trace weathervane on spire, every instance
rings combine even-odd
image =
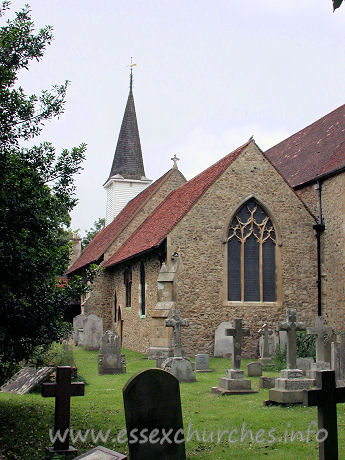
[[[134,63],[133,62],[133,57],[131,57],[131,62],[129,66],[127,67],[130,67],[130,92],[132,92],[133,78],[133,71],[132,73],[133,67],[134,67],[138,64]]]
[[[177,161],[181,160],[176,156],[176,154],[170,159],[174,162],[173,167],[173,168],[178,169],[177,162]]]

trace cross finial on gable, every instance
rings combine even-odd
[[[173,168],[178,169],[177,162],[177,161],[181,160],[176,156],[176,154],[170,159],[174,162],[173,167]]]

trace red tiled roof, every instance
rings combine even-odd
[[[70,267],[66,273],[69,274],[83,267],[99,260],[109,246],[126,226],[145,202],[157,189],[172,170],[171,169],[130,201],[121,211],[113,221],[99,232],[86,247],[74,264]]]
[[[275,166],[293,188],[314,179],[322,174],[330,172],[335,169],[345,166],[345,105],[342,106],[333,111],[265,152],[266,156]]]
[[[172,229],[191,208],[209,187],[226,169],[238,156],[249,143],[249,141],[201,173],[169,194],[167,198],[152,212],[136,231],[128,239],[109,260],[102,264],[106,268],[128,259],[136,255],[158,246]]]

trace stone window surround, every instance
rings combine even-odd
[[[251,306],[265,306],[280,307],[282,304],[282,278],[281,255],[282,238],[280,229],[278,224],[272,213],[262,200],[253,194],[250,194],[240,201],[231,211],[225,225],[222,239],[224,255],[223,259],[224,263],[223,268],[223,306],[244,306],[248,308]],[[227,248],[229,228],[232,222],[234,217],[240,208],[251,199],[255,200],[262,208],[270,218],[275,230],[276,238],[276,249],[275,253],[276,259],[276,301],[272,302],[250,301],[229,301],[227,297],[227,292],[228,276],[227,272],[228,268]]]

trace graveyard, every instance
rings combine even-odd
[[[196,439],[196,433],[186,444],[186,458],[201,458],[224,459],[235,458],[258,459],[318,459],[318,445],[314,439],[314,433],[311,433],[309,442],[301,442],[298,437],[292,442],[295,433],[300,430],[305,438],[309,423],[317,420],[317,408],[298,406],[285,407],[279,406],[263,407],[263,401],[268,399],[268,390],[259,388],[259,377],[250,377],[252,388],[259,392],[251,394],[224,396],[211,393],[211,389],[231,366],[231,360],[227,358],[210,358],[210,367],[214,372],[197,373],[197,381],[192,383],[180,383],[181,402],[184,428],[186,433],[191,423],[190,434],[197,429],[201,440]],[[97,369],[97,351],[88,351],[75,347],[74,354],[80,380],[85,381],[85,397],[71,397],[71,427],[74,431],[81,430],[83,435],[87,429],[93,429],[96,434],[102,429],[104,435],[109,428],[111,430],[108,441],[99,440],[93,442],[89,435],[84,443],[79,440],[72,444],[78,451],[78,456],[98,445],[129,455],[127,443],[111,442],[118,432],[126,427],[122,389],[128,380],[139,371],[154,367],[155,362],[148,360],[146,355],[123,349],[120,351],[126,355],[127,374],[99,375]],[[0,393],[0,415],[2,455],[9,459],[37,459],[44,458],[44,447],[51,445],[48,430],[54,426],[54,398],[42,398],[40,391],[23,395]],[[339,453],[345,449],[345,416],[343,404],[337,404]],[[228,433],[237,428],[240,436],[244,421],[247,434],[243,442],[228,443]],[[277,441],[267,442],[269,431],[274,428]],[[279,372],[265,369],[264,375],[279,377]],[[247,365],[250,360],[241,360],[241,367],[247,377]],[[217,439],[218,429],[221,434],[227,430],[218,444]],[[265,430],[265,434],[260,437],[259,430]],[[231,440],[236,441],[236,432]],[[213,443],[210,437],[213,430]],[[257,435],[260,442],[254,441]]]

